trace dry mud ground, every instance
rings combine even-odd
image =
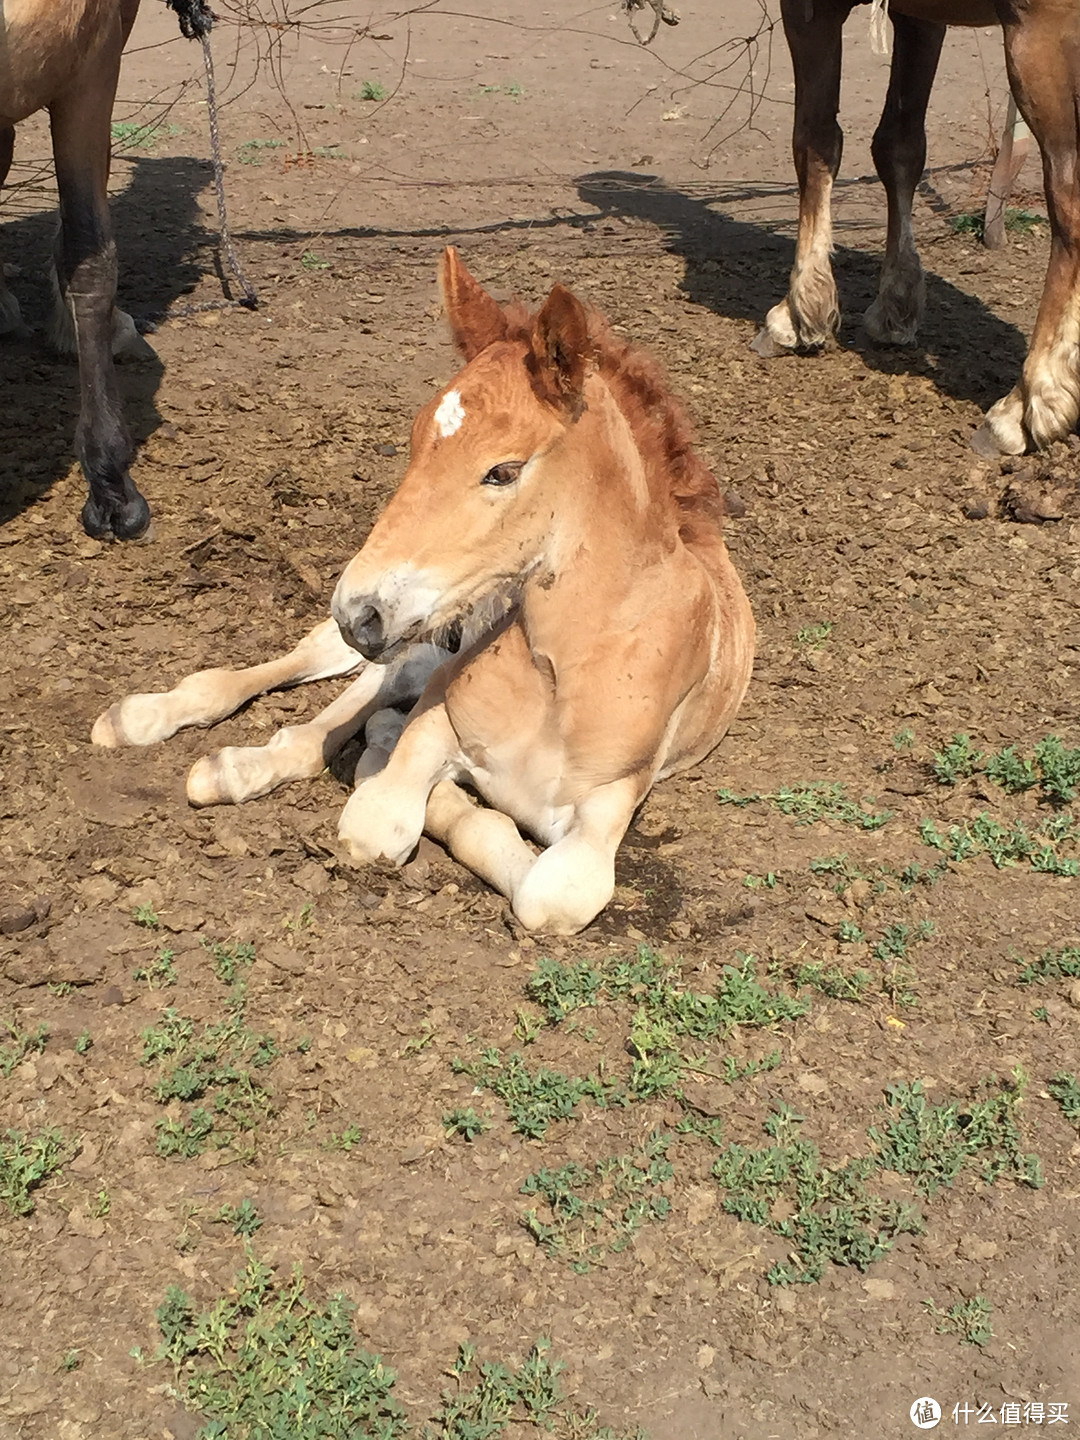
[[[931,296],[922,349],[869,349],[853,320],[870,299],[881,236],[866,147],[885,74],[854,21],[837,262],[849,321],[831,354],[764,365],[746,347],[791,264],[790,81],[778,42],[755,123],[716,146],[724,83],[692,85],[731,52],[695,57],[753,26],[756,5],[738,3],[718,22],[693,7],[652,57],[630,47],[616,11],[501,9],[497,22],[431,14],[390,22],[348,53],[330,29],[283,51],[286,106],[268,71],[224,66],[237,30],[218,32],[232,220],[262,307],[170,318],[153,337],[159,360],[123,371],[141,484],[156,512],[152,543],[103,547],[76,528],[83,486],[71,459],[76,376],[28,340],[3,351],[1,910],[41,917],[0,942],[0,1021],[46,1042],[0,1077],[0,1124],[33,1135],[58,1126],[71,1159],[33,1194],[31,1215],[0,1214],[0,1435],[6,1440],[156,1440],[195,1432],[166,1364],[138,1363],[160,1340],[153,1314],[171,1283],[205,1306],[227,1291],[243,1254],[220,1209],[250,1198],[263,1220],[253,1245],[281,1274],[300,1262],[315,1300],[344,1291],[362,1343],[398,1372],[397,1393],[416,1420],[433,1414],[458,1343],[475,1342],[483,1359],[520,1360],[542,1334],[567,1363],[566,1389],[621,1435],[640,1424],[657,1440],[907,1434],[917,1395],[1005,1422],[1004,1406],[1068,1404],[1080,1424],[1080,1141],[1047,1083],[1077,1065],[1080,1009],[1068,976],[1022,987],[1017,962],[1080,940],[1080,880],[977,856],[947,862],[930,885],[901,883],[904,867],[941,861],[919,827],[964,825],[982,812],[1035,829],[1052,813],[1033,790],[1013,797],[980,774],[943,787],[928,762],[956,731],[984,750],[1080,738],[1076,451],[1017,467],[981,464],[967,447],[979,411],[1011,385],[1034,314],[1048,247],[1044,227],[991,256],[946,224],[979,193],[1003,92],[995,37],[951,36],[931,122],[932,166],[916,214]],[[331,698],[333,686],[261,700],[219,728],[140,753],[94,753],[87,742],[93,717],[115,698],[215,663],[251,663],[285,648],[322,614],[335,578],[401,474],[412,413],[453,371],[433,288],[437,251],[450,239],[497,294],[539,299],[558,277],[661,357],[694,412],[704,452],[743,504],[728,533],[760,624],[759,664],[739,722],[709,761],[653,794],[621,851],[616,903],[579,939],[551,944],[514,937],[500,902],[431,845],[402,874],[356,873],[334,857],[335,820],[347,792],[332,774],[234,810],[190,811],[183,796],[185,769],[212,744],[249,743]],[[710,1168],[733,1142],[756,1149],[801,1134],[831,1167],[871,1153],[887,1087],[920,1080],[934,1105],[998,1094],[1018,1066],[1029,1076],[1014,1117],[1046,1183],[985,1182],[978,1158],[927,1200],[908,1176],[875,1170],[871,1189],[920,1204],[926,1224],[865,1270],[826,1263],[818,1283],[770,1285],[792,1192],[740,1220]],[[683,1044],[683,1095],[603,1108],[587,1099],[538,1139],[517,1134],[504,1104],[451,1066],[493,1045],[564,1074],[627,1080],[637,993],[549,1025],[525,990],[541,958],[610,968],[644,943],[664,953],[688,991],[711,994],[746,953],[768,988],[795,995],[800,964],[864,968],[871,980],[857,1002],[802,986],[803,1018]],[[118,116],[163,127],[118,156],[115,181],[125,303],[144,317],[219,295],[197,58],[149,0],[126,67]],[[160,1159],[157,1127],[192,1107],[158,1102],[141,1035],[170,1005],[200,1028],[236,1014],[207,946],[254,944],[243,1023],[281,1053],[257,1075],[272,1108],[230,1147]],[[654,1131],[670,1136],[669,1214],[579,1273],[521,1227],[530,1173],[636,1152]],[[3,242],[30,319],[41,320],[50,194],[32,179],[44,136],[26,127]],[[717,799],[832,781],[894,814],[876,831]],[[950,1332],[933,1312],[987,1299],[994,1335],[980,1348]],[[444,1132],[443,1113],[470,1104],[492,1121],[472,1144]],[[731,1069],[780,1050],[777,1067],[724,1084]],[[762,1127],[785,1104],[805,1118],[773,1140]],[[394,93],[384,104],[358,98],[367,79]],[[718,1140],[674,1131],[687,1117]]]

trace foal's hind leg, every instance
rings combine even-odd
[[[90,739],[98,746],[145,745],[162,741],[186,726],[207,727],[228,716],[248,700],[267,691],[348,674],[368,663],[342,638],[336,622],[328,619],[309,632],[289,654],[259,666],[239,670],[211,669],[188,676],[169,692],[131,695],[110,707],[95,723]]]
[[[308,723],[279,730],[267,745],[258,747],[228,747],[195,763],[188,775],[187,789],[188,801],[197,806],[225,803],[239,803],[266,794],[287,781],[319,775],[340,748],[377,713],[398,705],[411,705],[419,696],[434,670],[446,659],[448,653],[433,645],[416,645],[387,665],[369,664],[347,690]],[[388,742],[391,750],[396,735]]]
[[[793,151],[800,192],[797,249],[787,297],[772,308],[751,347],[767,358],[799,349],[813,349],[829,342],[839,326],[840,311],[830,258],[832,241],[831,190],[841,160],[843,135],[836,118],[839,102],[843,23],[851,6],[848,0],[819,0],[811,10],[800,0],[782,0],[782,16],[794,67],[796,88]]]
[[[912,223],[912,199],[926,161],[925,115],[945,33],[945,26],[911,18],[893,12],[894,50],[885,107],[871,147],[875,166],[886,190],[888,209],[887,242],[878,295],[864,315],[865,328],[872,339],[885,344],[913,345],[925,303],[925,280],[915,245]]]

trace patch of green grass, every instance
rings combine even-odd
[[[240,144],[237,151],[237,156],[241,164],[258,166],[263,164],[265,151],[284,148],[285,141],[278,139],[269,139],[253,138]]]
[[[451,1064],[455,1072],[469,1075],[506,1104],[512,1125],[517,1132],[530,1138],[542,1139],[553,1122],[572,1118],[582,1100],[589,1099],[599,1106],[627,1103],[623,1088],[602,1076],[570,1077],[542,1066],[534,1072],[530,1071],[521,1052],[512,1052],[505,1059],[497,1048],[491,1047],[483,1051],[477,1061],[468,1063],[456,1058]]]
[[[1049,979],[1070,978],[1080,978],[1080,947],[1072,946],[1065,946],[1058,949],[1048,949],[1036,960],[1030,963],[1018,958],[1017,962],[1022,968],[1016,982],[1022,985],[1042,982]]]
[[[144,967],[136,969],[133,973],[133,980],[146,982],[150,990],[174,986],[178,977],[173,963],[174,953],[170,947],[162,947],[155,958]]]
[[[271,1098],[252,1072],[267,1067],[280,1053],[271,1036],[253,1034],[245,1025],[242,1006],[220,1023],[206,1025],[196,1039],[194,1021],[170,1008],[164,1011],[158,1024],[143,1031],[143,1065],[159,1065],[153,1095],[161,1104],[196,1102],[179,1119],[165,1118],[157,1124],[158,1155],[192,1157],[209,1148],[236,1148],[240,1136],[252,1131],[272,1112]]]
[[[59,1129],[53,1129],[31,1136],[9,1128],[0,1139],[0,1203],[15,1217],[31,1214],[35,1208],[30,1194],[58,1171],[74,1152]]]
[[[227,1204],[223,1205],[215,1218],[217,1222],[227,1224],[232,1227],[234,1234],[251,1238],[262,1225],[263,1221],[250,1198],[243,1198],[237,1206]]]
[[[872,947],[872,953],[875,959],[887,963],[893,959],[902,959],[906,956],[910,943],[928,940],[934,933],[934,923],[929,920],[925,920],[913,927],[901,921],[884,928],[880,938]]]
[[[1069,748],[1055,735],[1047,735],[1036,744],[1031,758],[1020,753],[1015,745],[1008,746],[995,753],[987,755],[975,749],[967,735],[955,734],[947,746],[933,757],[932,767],[940,783],[950,785],[981,771],[991,781],[1010,793],[1020,793],[1038,786],[1043,800],[1057,807],[1072,803],[1080,790],[1080,747]]]
[[[1047,1088],[1052,1097],[1058,1101],[1067,1120],[1080,1128],[1080,1083],[1072,1072],[1060,1072],[1048,1082]]]
[[[939,1105],[931,1105],[920,1082],[892,1085],[886,1091],[887,1122],[881,1127],[871,1127],[867,1134],[876,1148],[880,1167],[912,1177],[916,1193],[928,1196],[951,1184],[972,1162],[980,1161],[982,1178],[989,1184],[1003,1177],[1038,1189],[1044,1183],[1038,1156],[1023,1152],[1016,1114],[1022,1098],[1026,1078],[1018,1071],[1012,1083],[983,1099],[967,1102],[951,1100]]]
[[[395,1373],[358,1346],[350,1324],[354,1305],[342,1295],[334,1295],[323,1308],[309,1300],[299,1267],[284,1284],[250,1251],[232,1290],[199,1315],[186,1293],[172,1285],[156,1313],[163,1339],[154,1358],[173,1362],[176,1387],[187,1408],[207,1418],[200,1434],[207,1440],[238,1440],[258,1436],[273,1440],[403,1440],[408,1431],[403,1409],[393,1397]]]
[[[224,984],[231,987],[242,981],[256,958],[255,946],[249,942],[237,942],[230,944],[214,942],[205,945],[212,960],[215,976]]]
[[[0,1073],[5,1079],[9,1078],[15,1069],[19,1065],[31,1054],[43,1052],[50,1032],[46,1024],[40,1023],[34,1032],[23,1031],[16,1020],[3,1023],[3,1029],[11,1039],[0,1047]]]
[[[463,1343],[451,1371],[455,1379],[455,1388],[443,1392],[440,1407],[431,1424],[423,1427],[422,1440],[497,1440],[512,1425],[517,1436],[521,1426],[558,1436],[560,1440],[648,1440],[642,1429],[618,1435],[611,1428],[599,1424],[595,1411],[579,1409],[563,1395],[558,1378],[566,1366],[551,1357],[551,1342],[540,1337],[523,1363],[515,1369],[491,1361],[476,1365],[476,1347]],[[467,1381],[476,1381],[468,1389]]]
[[[443,1113],[442,1122],[448,1136],[458,1135],[470,1142],[491,1128],[490,1120],[478,1114],[473,1107],[457,1107]]]
[[[946,1310],[939,1309],[933,1300],[924,1300],[923,1304],[931,1314],[941,1322],[935,1327],[938,1334],[952,1333],[968,1343],[983,1347],[994,1337],[990,1321],[992,1307],[985,1297],[977,1295],[967,1302],[959,1302]]]
[[[801,1119],[788,1112],[775,1116],[771,1128],[787,1142],[757,1149],[732,1143],[712,1166],[712,1174],[726,1191],[723,1208],[741,1220],[764,1227],[787,1242],[788,1258],[772,1266],[767,1277],[771,1284],[813,1283],[821,1278],[827,1261],[864,1270],[890,1251],[896,1235],[921,1232],[923,1225],[918,1209],[905,1202],[886,1200],[871,1193],[865,1184],[876,1168],[871,1158],[856,1159],[834,1168],[823,1165],[817,1145],[803,1139],[785,1139]]]
[[[846,788],[842,783],[811,782],[803,786],[782,787],[775,792],[760,792],[741,796],[728,789],[718,790],[718,798],[721,803],[744,807],[757,802],[770,803],[783,814],[792,817],[800,824],[811,824],[825,819],[852,825],[867,831],[875,831],[885,825],[895,812],[891,811],[873,811],[855,803],[848,798]]]
[[[160,919],[150,904],[136,906],[133,912],[133,919],[135,924],[144,928],[155,930],[160,927]]]
[[[69,1373],[79,1368],[81,1361],[81,1352],[75,1348],[66,1352],[62,1357],[59,1363],[58,1370],[63,1373]]]
[[[986,854],[997,869],[1003,869],[1027,861],[1033,871],[1068,877],[1080,875],[1080,860],[1062,855],[1059,848],[1067,843],[1075,846],[1078,836],[1077,828],[1068,812],[1050,816],[1032,833],[1019,819],[1010,825],[1002,824],[984,811],[971,822],[952,826],[944,836],[931,820],[923,820],[919,832],[924,843],[938,850],[954,863]]]
[[[770,871],[763,875],[747,874],[743,881],[744,887],[752,889],[764,888],[772,890],[776,888],[778,881],[778,874]]]
[[[363,101],[381,101],[386,99],[388,95],[387,88],[379,81],[365,79],[361,84],[360,88],[355,97]]]
[[[308,272],[327,270],[331,268],[331,262],[322,258],[312,251],[304,251],[300,258],[301,267]]]
[[[160,121],[153,121],[142,123],[123,121],[113,121],[110,128],[111,138],[114,144],[124,149],[152,150],[161,140],[183,133],[181,127]]]
[[[548,1255],[567,1260],[577,1273],[586,1273],[608,1253],[618,1253],[625,1249],[642,1225],[666,1220],[672,1206],[660,1188],[673,1178],[674,1170],[666,1155],[672,1137],[653,1132],[638,1155],[614,1156],[589,1166],[572,1163],[555,1170],[544,1168],[526,1178],[520,1193],[541,1198],[546,1205],[546,1219],[541,1220],[535,1207],[522,1216],[522,1223]]]

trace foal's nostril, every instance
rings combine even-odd
[[[362,604],[352,616],[344,624],[339,621],[339,627],[345,640],[367,659],[372,660],[377,659],[386,646],[386,640],[382,615],[378,608],[372,604]]]

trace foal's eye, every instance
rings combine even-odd
[[[483,478],[481,484],[497,487],[509,486],[518,480],[526,462],[511,461],[513,462],[503,462],[492,467]]]

